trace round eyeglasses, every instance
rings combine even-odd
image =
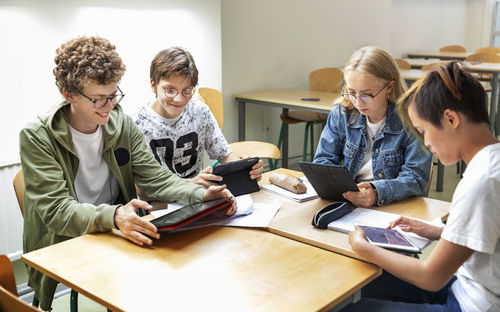
[[[164,93],[166,97],[173,98],[179,94],[179,92],[177,89],[173,88],[168,88],[164,90]],[[181,91],[181,93],[185,98],[189,98],[192,97],[195,91],[193,88],[186,88]]]
[[[119,87],[117,85],[117,89],[121,93],[113,95],[109,97],[94,99],[86,95],[79,91],[79,93],[90,101],[94,104],[94,108],[97,109],[101,108],[107,105],[109,101],[113,107],[114,106],[120,102],[123,98],[125,95]]]
[[[341,92],[341,94],[344,98],[346,100],[351,102],[352,103],[356,103],[358,97],[362,102],[366,103],[364,104],[369,104],[373,103],[374,99],[382,90],[386,88],[389,84],[387,84],[374,95],[366,94],[362,94],[356,95],[356,93],[352,92]]]

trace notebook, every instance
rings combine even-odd
[[[329,223],[327,227],[328,229],[346,233],[353,231],[356,225],[365,225],[373,227],[386,228],[389,224],[389,223],[401,216],[396,214],[385,212],[373,209],[361,208],[355,208],[355,209],[336,220]],[[412,243],[421,250],[431,243],[431,241],[416,234],[402,231],[398,228],[394,228]],[[418,220],[423,222],[430,223],[434,225],[442,225],[440,218],[432,221]]]
[[[307,189],[306,193],[301,194],[297,194],[290,191],[279,186],[272,184],[262,185],[262,189],[283,197],[284,197],[297,202],[303,202],[317,198],[318,198],[318,195],[310,183],[305,177],[299,179],[306,185]]]

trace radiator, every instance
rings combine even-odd
[[[13,179],[14,177],[21,167],[19,162],[13,162],[5,164],[0,164],[0,198],[1,202],[0,207],[0,254],[5,254],[13,261],[21,258],[22,253],[22,245],[23,219],[19,207],[13,186]]]

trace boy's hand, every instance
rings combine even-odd
[[[375,203],[377,196],[375,189],[372,188],[370,182],[363,182],[358,184],[359,192],[353,192],[351,191],[343,193],[343,197],[347,199],[357,207],[363,207],[367,208],[372,207]]]
[[[204,169],[196,176],[190,179],[189,180],[193,183],[204,186],[206,188],[210,187],[211,186],[216,186],[219,184],[213,181],[222,181],[222,177],[212,174],[213,169],[210,165]]]
[[[153,208],[147,202],[136,199],[130,200],[130,202],[123,206],[118,207],[115,212],[114,218],[114,222],[116,226],[126,238],[141,246],[145,244],[150,245],[152,244],[152,240],[144,235],[145,234],[158,239],[160,238],[157,228],[149,222],[139,217],[136,212],[138,208],[150,210]]]
[[[250,173],[250,178],[254,180],[260,181],[262,178],[262,173],[264,169],[263,166],[264,163],[263,162],[260,158],[259,160],[256,164],[252,166],[252,168],[249,173]]]
[[[223,186],[210,186],[205,192],[203,196],[203,201],[206,201],[218,199],[229,198],[233,197],[233,196],[230,191],[226,189],[226,185],[221,185]],[[225,209],[225,211],[226,215],[230,216],[236,213],[237,209],[236,202],[236,200],[234,200],[233,204]]]

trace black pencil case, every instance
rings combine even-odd
[[[312,225],[318,228],[322,229],[326,229],[329,223],[335,220],[340,218],[353,210],[353,205],[349,202],[334,202],[327,205],[321,209],[317,211],[312,220]]]

